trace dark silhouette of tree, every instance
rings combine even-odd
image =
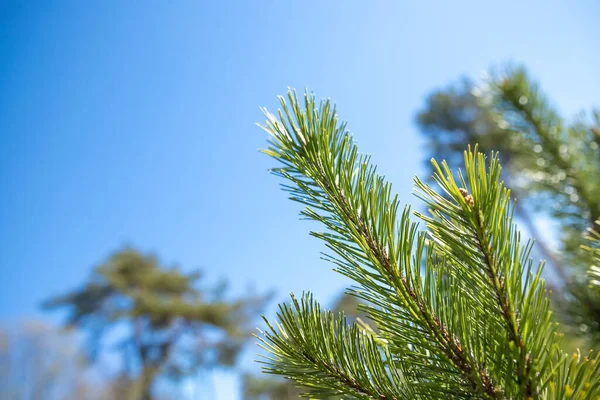
[[[198,286],[199,272],[185,273],[176,267],[163,267],[155,256],[142,254],[134,249],[124,249],[112,254],[107,261],[94,269],[87,283],[81,288],[48,300],[44,305],[46,309],[67,309],[69,313],[64,327],[79,329],[88,333],[90,358],[94,360],[105,344],[105,339],[111,331],[125,331],[118,345],[123,358],[126,374],[122,379],[125,383],[128,376],[134,383],[131,398],[148,400],[153,398],[153,386],[159,377],[177,380],[195,373],[201,369],[234,365],[238,353],[255,328],[253,322],[268,297],[255,295],[230,301],[224,297],[224,286],[205,290]]]

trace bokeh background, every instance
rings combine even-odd
[[[154,253],[164,265],[178,264],[185,273],[200,269],[207,283],[229,282],[226,299],[274,292],[262,311],[272,318],[276,304],[292,292],[312,291],[324,304],[332,304],[349,283],[318,257],[324,246],[308,235],[312,224],[298,220],[299,205],[289,201],[267,169],[276,165],[258,150],[266,145],[267,134],[255,125],[265,120],[259,108],[278,109],[277,96],[291,87],[302,93],[308,87],[319,98],[331,98],[359,144],[392,182],[404,203],[419,205],[411,193],[413,176],[425,174],[423,160],[429,158],[414,119],[428,93],[464,75],[478,80],[492,67],[513,61],[525,65],[552,95],[556,108],[565,115],[577,114],[583,106],[597,105],[600,91],[600,5],[595,1],[516,1],[326,2],[234,1],[230,2],[10,1],[0,1],[0,150],[0,322],[8,331],[22,325],[62,337],[57,328],[65,321],[66,310],[48,311],[40,307],[47,299],[84,285],[93,270],[115,251],[130,246],[145,254]],[[258,371],[254,355],[258,350],[250,340],[233,368],[211,368],[172,384],[178,398],[241,400],[243,373]],[[103,347],[103,370],[116,371],[122,367],[117,348]],[[74,331],[68,346],[85,346],[85,333]],[[93,382],[106,382],[111,373],[91,376]]]

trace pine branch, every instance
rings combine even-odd
[[[418,269],[414,268],[411,262],[413,247],[408,241],[417,227],[410,223],[408,209],[404,211],[400,224],[400,234],[394,232],[398,202],[397,196],[391,198],[391,186],[378,175],[367,157],[359,157],[357,148],[345,131],[343,125],[337,128],[335,113],[331,113],[330,104],[325,102],[317,112],[313,97],[305,96],[306,109],[302,112],[295,97],[290,93],[289,98],[294,117],[281,98],[282,108],[279,121],[267,113],[268,121],[266,129],[272,136],[271,145],[265,152],[281,161],[286,167],[275,169],[274,173],[291,181],[298,186],[286,186],[293,199],[310,206],[301,214],[321,222],[335,234],[312,234],[326,241],[327,246],[353,267],[347,268],[339,261],[340,271],[381,296],[370,300],[381,303],[382,297],[389,300],[390,294],[386,287],[393,288],[394,302],[401,308],[407,309],[406,322],[401,327],[415,331],[415,338],[404,338],[398,348],[404,347],[407,342],[435,355],[433,364],[448,363],[445,369],[454,370],[463,382],[463,390],[471,390],[486,398],[501,398],[501,394],[483,366],[475,361],[453,333],[447,329],[447,323],[440,320],[432,306],[419,294],[422,290]],[[399,322],[377,321],[391,332],[397,331]],[[366,268],[375,269],[383,282],[375,283]],[[429,342],[420,340],[424,331],[428,333]],[[423,253],[423,236],[417,245]],[[440,281],[430,272],[432,282]],[[315,209],[323,210],[324,214],[318,214]],[[416,254],[418,260],[423,254]]]
[[[433,338],[443,350],[444,354],[461,372],[464,378],[470,382],[472,388],[491,398],[500,398],[500,394],[495,387],[493,382],[485,370],[466,354],[458,338],[450,334],[433,310],[419,297],[406,278],[395,273],[396,268],[392,265],[385,246],[379,247],[374,234],[368,226],[352,212],[351,206],[344,194],[340,192],[340,210],[345,216],[357,229],[360,236],[366,243],[368,248],[378,264],[391,279],[394,287],[402,289],[397,294],[412,307],[412,312],[417,313],[428,330],[433,334]],[[321,170],[321,177],[325,190],[331,193],[333,188],[327,180],[325,175]],[[332,250],[336,251],[334,247],[330,246]]]
[[[554,330],[549,321],[548,301],[539,296],[535,297],[530,295],[544,291],[541,279],[541,266],[535,274],[531,276],[531,266],[528,262],[530,243],[520,250],[518,234],[512,220],[513,209],[510,205],[510,192],[499,183],[501,171],[497,157],[492,158],[487,176],[483,174],[485,163],[483,155],[469,151],[465,156],[467,180],[459,173],[461,187],[455,182],[451,171],[445,163],[441,167],[434,161],[435,179],[444,191],[458,203],[459,207],[447,202],[441,202],[441,196],[417,179],[418,195],[432,210],[433,217],[420,216],[427,222],[433,238],[437,241],[448,245],[441,247],[448,257],[452,257],[462,273],[471,273],[472,266],[479,266],[472,278],[477,286],[486,287],[496,304],[486,305],[497,310],[497,321],[499,332],[506,332],[506,336],[496,338],[517,363],[508,373],[516,374],[519,390],[514,395],[537,398],[539,383],[532,381],[539,372],[533,367],[536,362],[532,355],[549,352],[552,341],[544,343],[549,348],[535,347],[535,336],[526,337],[520,324],[539,325],[538,337],[548,338],[554,336]],[[523,274],[531,280],[531,285],[523,291]],[[530,317],[542,318],[542,324]],[[467,185],[471,187],[472,194],[466,190]],[[539,366],[547,368],[548,364]]]
[[[362,330],[355,324],[348,326],[344,315],[340,314],[337,318],[330,312],[322,312],[318,303],[314,301],[311,294],[303,295],[300,303],[292,294],[292,305],[280,305],[278,318],[281,322],[275,328],[265,320],[269,329],[260,340],[262,348],[275,354],[277,358],[266,358],[264,372],[286,376],[293,374],[299,383],[311,388],[310,396],[324,396],[349,395],[359,399],[397,400],[410,398],[404,388],[404,377],[394,369],[388,367],[390,355],[380,346],[375,337]]]
[[[271,136],[269,148],[262,151],[278,160],[283,166],[272,171],[292,184],[283,186],[292,199],[305,205],[302,215],[323,225],[328,231],[311,233],[323,241],[332,253],[324,257],[335,264],[337,270],[358,283],[351,293],[371,305],[361,307],[380,329],[376,336],[369,332],[369,344],[358,343],[358,327],[336,338],[343,325],[324,324],[332,317],[318,311],[318,305],[307,299],[291,308],[284,306],[279,315],[281,324],[276,331],[272,325],[262,342],[273,356],[269,359],[267,371],[283,375],[324,395],[345,393],[360,398],[403,398],[409,395],[416,399],[449,398],[503,399],[522,398],[547,398],[550,383],[556,383],[556,372],[567,363],[558,346],[559,342],[544,293],[541,264],[536,270],[529,256],[532,242],[521,245],[520,235],[512,221],[514,209],[509,192],[500,182],[501,170],[496,154],[488,163],[482,154],[470,151],[465,154],[465,175],[459,173],[458,184],[447,165],[434,163],[436,180],[447,196],[440,195],[416,178],[417,195],[431,207],[432,217],[419,216],[426,221],[430,233],[420,232],[410,218],[410,208],[405,208],[400,214],[398,197],[366,156],[362,157],[328,100],[317,107],[313,96],[305,95],[305,106],[301,108],[294,93],[289,92],[289,104],[282,98],[279,119],[265,111],[267,122],[264,128]],[[382,377],[397,373],[395,389]],[[387,372],[378,377],[372,374],[376,370]]]

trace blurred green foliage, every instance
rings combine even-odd
[[[47,309],[67,309],[66,328],[74,328],[88,334],[88,354],[93,362],[106,343],[104,339],[113,331],[123,332],[117,345],[121,352],[125,372],[122,378],[129,393],[126,398],[145,399],[157,398],[153,395],[153,386],[160,377],[176,381],[194,374],[200,370],[234,365],[239,351],[254,330],[255,319],[267,300],[268,296],[250,295],[231,301],[224,296],[224,285],[213,288],[199,288],[199,272],[185,273],[176,267],[161,266],[156,256],[142,254],[135,249],[123,249],[112,254],[105,262],[94,269],[87,283],[80,288],[48,300],[43,306]]]

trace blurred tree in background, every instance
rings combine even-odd
[[[87,399],[110,400],[109,393],[86,377],[86,365],[85,358],[81,351],[74,343],[73,335],[60,332],[40,321],[31,320],[19,323],[10,328],[4,328],[0,330],[0,398],[7,400],[66,400]]]
[[[242,400],[292,400],[299,399],[302,390],[292,381],[281,379],[257,376],[252,374],[246,374],[243,376],[242,389]]]
[[[88,333],[88,355],[93,362],[106,343],[107,336],[112,333],[122,338],[118,344],[126,372],[119,378],[121,391],[117,398],[150,399],[157,397],[153,388],[160,377],[175,381],[192,375],[201,370],[222,366],[233,366],[240,349],[254,330],[254,320],[267,300],[266,296],[251,296],[231,301],[224,298],[224,285],[209,289],[198,288],[199,276],[197,272],[186,274],[177,268],[161,266],[154,256],[142,254],[134,249],[125,249],[112,254],[107,261],[94,269],[87,283],[81,288],[49,300],[43,305],[48,309],[68,309],[65,328],[75,328]]]
[[[594,223],[600,215],[600,110],[591,111],[591,117],[581,114],[568,123],[559,114],[537,84],[523,68],[509,68],[503,73],[497,73],[480,83],[465,79],[445,89],[435,91],[428,96],[425,107],[417,116],[417,122],[427,140],[427,158],[445,159],[453,167],[458,166],[466,146],[478,143],[483,152],[498,150],[504,167],[503,178],[519,200],[516,204],[516,214],[537,241],[537,248],[547,260],[563,283],[556,288],[555,299],[560,318],[570,326],[570,332],[592,340],[590,344],[600,344],[600,298],[597,292],[589,289],[585,271],[590,264],[589,254],[581,251],[580,247],[584,242],[583,234],[587,229],[600,230]],[[546,218],[554,223],[559,234],[560,248],[556,250],[550,245],[548,232],[539,232],[536,218]]]

